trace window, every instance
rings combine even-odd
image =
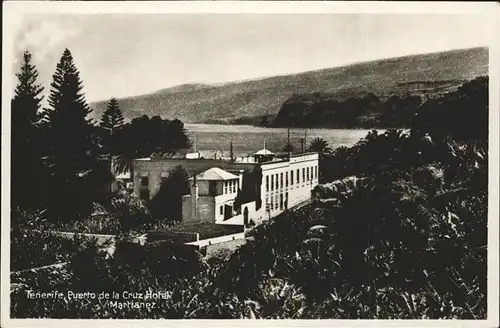
[[[275,207],[277,211],[279,207],[278,208],[279,204],[279,200],[278,195],[276,195],[275,200]]]
[[[280,188],[283,188],[283,173],[280,173]]]
[[[234,181],[232,182],[233,186],[233,193],[236,193],[236,181]]]
[[[318,166],[315,166],[315,178],[318,178]]]
[[[266,191],[269,191],[269,177],[267,174],[266,179]]]
[[[288,172],[289,171],[285,172],[285,186],[288,187],[289,181],[289,177]]]
[[[290,184],[293,185],[294,183],[294,177],[293,179],[294,175],[294,171],[292,171],[294,170],[290,171]]]
[[[270,207],[272,211],[274,208],[274,196],[271,195],[271,198]]]
[[[279,207],[281,211],[283,208],[283,195],[281,192],[280,197],[280,202],[279,206],[281,207]]]
[[[302,182],[305,182],[306,178],[305,177],[305,168],[302,168]]]
[[[220,207],[220,215],[223,215],[224,211],[222,204]]]
[[[141,177],[141,181],[140,183],[142,187],[148,187],[149,185],[149,179],[146,175],[146,177]]]
[[[228,192],[228,183],[226,180],[224,183],[224,194],[227,194]]]
[[[297,174],[296,173],[297,176],[297,183],[300,183],[300,169],[297,169],[297,172],[296,170]]]
[[[271,190],[274,190],[274,180],[272,174],[271,177]]]
[[[143,189],[141,190],[140,191],[140,199],[145,200],[149,200],[149,190],[147,189]]]
[[[276,174],[275,177],[275,181],[276,189],[280,188],[279,187],[278,180],[278,174]]]
[[[212,196],[216,196],[217,194],[217,188],[216,181],[209,181],[209,195]]]

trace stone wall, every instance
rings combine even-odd
[[[246,243],[246,239],[242,238],[244,239],[240,239],[232,240],[206,246],[206,256],[209,257],[215,257],[220,256],[220,255],[225,253],[230,254],[234,253],[237,249]]]

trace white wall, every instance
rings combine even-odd
[[[312,189],[318,184],[319,170],[319,159],[318,154],[305,154],[307,155],[292,156],[289,161],[282,161],[274,163],[269,163],[262,165],[262,171],[263,179],[261,189],[262,199],[265,219],[276,216],[285,210],[285,206],[281,207],[280,206],[282,196],[284,204],[288,192],[288,209],[310,198]],[[310,179],[303,180],[302,171],[304,169],[307,177],[307,167],[310,171]],[[271,204],[271,198],[274,206],[270,206],[270,213],[266,212],[266,201]],[[297,183],[297,168],[299,172],[300,183]],[[267,188],[266,177],[269,177],[269,188]],[[278,188],[276,188],[276,174],[278,177]],[[293,183],[292,185],[291,172],[293,170]],[[281,184],[281,174],[283,174],[283,184]],[[288,173],[288,186],[286,183],[286,176]],[[274,189],[270,187],[274,185]],[[273,178],[273,184],[271,181]]]

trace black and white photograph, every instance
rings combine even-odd
[[[302,327],[348,323],[366,326],[385,319],[398,319],[392,325],[445,324],[475,327],[498,327],[498,201],[499,7],[493,3],[420,4],[422,10],[407,10],[404,4],[289,3],[153,2],[72,3],[36,2],[4,3],[2,114],[2,327],[69,325],[56,319],[102,319],[85,325],[104,326],[119,319],[139,319],[169,326],[172,319],[216,319],[211,326],[296,325],[307,319],[319,319]],[[284,319],[293,321],[252,321],[246,319]],[[180,321],[193,327],[205,321]]]

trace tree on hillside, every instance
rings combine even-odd
[[[457,91],[447,94],[437,99],[433,99],[429,100],[422,105],[418,112],[413,118],[411,126],[413,134],[423,135],[428,132],[434,140],[440,140],[452,137],[461,140],[477,140],[488,141],[488,117],[489,113],[488,94],[488,76],[482,76],[463,84]]]
[[[319,152],[320,156],[325,154],[327,153],[331,153],[332,150],[329,146],[327,141],[319,137],[317,137],[311,141],[311,143],[308,149],[308,151],[315,152]]]
[[[27,51],[24,52],[20,70],[16,75],[19,81],[16,87],[14,97],[11,102],[12,135],[11,154],[11,177],[12,207],[14,208],[18,206],[27,209],[37,207],[40,203],[40,190],[44,169],[41,157],[39,144],[40,138],[38,125],[40,118],[39,114],[40,104],[42,100],[42,95],[43,87],[37,84],[38,72],[32,62],[32,55]]]
[[[49,108],[45,110],[47,153],[47,157],[51,176],[50,183],[47,189],[50,193],[50,206],[57,216],[69,218],[72,214],[89,212],[92,207],[92,202],[95,198],[97,189],[102,188],[102,184],[97,177],[100,172],[98,162],[98,145],[96,140],[94,124],[89,117],[91,111],[85,99],[82,82],[70,51],[66,48],[54,72],[49,99]]]

